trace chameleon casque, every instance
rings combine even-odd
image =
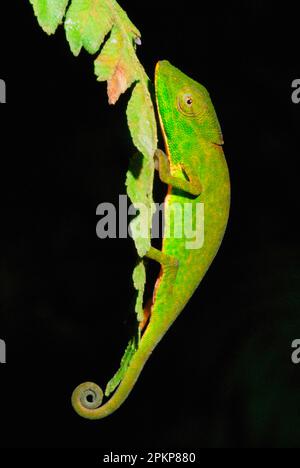
[[[143,329],[139,345],[129,364],[122,380],[115,392],[106,403],[102,405],[103,392],[96,384],[89,382],[80,385],[73,391],[72,404],[78,414],[89,419],[99,419],[109,415],[119,408],[131,391],[151,353],[190,299],[212,262],[221,244],[228,220],[230,203],[230,183],[228,169],[222,148],[223,140],[221,131],[213,105],[206,89],[166,61],[159,61],[156,67],[155,76],[155,89],[157,108],[161,130],[164,138],[166,154],[160,150],[156,150],[155,156],[156,164],[162,182],[168,184],[168,190],[164,203],[165,217],[175,203],[182,204],[192,203],[192,221],[194,221],[197,203],[204,203],[204,244],[198,248],[186,248],[186,238],[164,237],[161,251],[151,247],[146,256],[160,263],[161,267],[160,273],[156,282],[149,310],[150,316]],[[167,226],[165,221],[164,230],[169,229],[173,232],[175,225]],[[175,217],[169,216],[170,223],[175,224]]]

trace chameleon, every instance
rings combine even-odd
[[[141,325],[141,336],[138,348],[131,358],[121,382],[111,397],[102,405],[103,393],[100,387],[94,383],[88,382],[79,385],[72,394],[72,405],[78,414],[89,419],[99,419],[108,416],[120,407],[133,388],[144,366],[154,349],[186,305],[206,273],[220,246],[227,226],[230,207],[230,177],[222,146],[223,140],[221,129],[208,92],[205,87],[186,75],[166,60],[157,62],[155,70],[155,96],[158,118],[166,152],[156,148],[154,158],[161,182],[167,184],[167,192],[164,202],[164,214],[165,220],[161,250],[151,247],[145,256],[159,263],[161,267],[149,305],[145,309],[145,319]],[[172,235],[179,220],[172,213],[172,209],[175,205],[184,207],[188,203],[191,207],[191,221],[195,222],[197,204],[204,206],[203,242],[194,248],[187,248],[187,239],[183,236]]]

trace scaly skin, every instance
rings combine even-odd
[[[171,236],[163,238],[162,252],[151,248],[147,255],[151,259],[158,261],[162,266],[160,274],[155,286],[150,313],[150,319],[142,337],[137,351],[133,356],[123,379],[112,397],[101,407],[102,391],[97,385],[88,382],[76,387],[72,397],[72,402],[75,409],[81,416],[91,419],[100,419],[114,412],[126,399],[153,350],[184,307],[201,281],[219,249],[227,224],[230,202],[230,186],[228,170],[222,148],[222,135],[212,103],[205,88],[185,75],[166,61],[157,63],[155,78],[156,98],[160,123],[165,142],[167,156],[158,149],[156,155],[161,180],[168,184],[168,193],[165,200],[165,233],[170,232]],[[183,208],[185,203],[192,203],[191,218],[194,227],[196,222],[196,203],[204,203],[204,244],[196,248],[187,248],[186,237],[177,238],[173,236],[176,221],[173,216],[168,216],[176,204]],[[87,400],[88,394],[93,398],[91,404]]]

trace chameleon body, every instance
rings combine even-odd
[[[162,61],[157,64],[155,74],[155,89],[158,115],[165,144],[166,154],[160,150],[156,151],[155,156],[161,181],[168,184],[168,192],[164,202],[165,212],[165,220],[164,233],[169,232],[169,236],[164,235],[161,251],[151,247],[147,255],[151,259],[161,263],[161,270],[155,286],[151,305],[149,322],[145,327],[138,347],[129,364],[124,377],[112,397],[101,407],[102,391],[97,385],[89,382],[80,385],[73,391],[72,402],[75,409],[81,416],[92,419],[102,418],[114,412],[126,399],[153,350],[185,306],[204,276],[219,249],[227,224],[230,202],[230,185],[228,169],[222,149],[223,139],[218,121],[208,93],[204,87],[190,78],[166,61]],[[183,207],[186,203],[191,205],[192,211],[190,222],[196,223],[196,207],[201,202],[204,207],[204,244],[195,248],[187,248],[187,239],[183,236],[172,236],[172,232],[177,228],[178,218],[172,215],[172,210],[175,205]]]

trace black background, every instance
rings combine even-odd
[[[70,404],[70,395],[77,384],[90,379],[104,385],[117,368],[130,332],[130,311],[134,293],[130,279],[135,260],[135,250],[131,239],[98,240],[95,233],[97,204],[107,201],[117,203],[119,194],[125,193],[124,181],[130,155],[133,149],[125,118],[127,92],[114,107],[107,105],[106,84],[96,82],[93,72],[93,58],[83,51],[77,59],[70,52],[62,27],[50,39],[38,26],[27,0],[9,6],[1,5],[0,56],[0,77],[7,82],[7,104],[0,106],[1,132],[1,198],[0,337],[7,342],[7,365],[0,364],[0,387],[1,447],[93,447],[101,449],[194,449],[206,447],[300,447],[300,367],[291,363],[292,341],[300,336],[299,298],[298,191],[299,127],[300,105],[291,103],[292,81],[300,76],[299,49],[299,16],[292,5],[274,6],[274,2],[244,1],[208,5],[204,2],[140,1],[120,2],[142,33],[143,44],[138,50],[139,57],[151,79],[157,59],[166,59],[209,88],[222,128],[232,185],[232,206],[228,229],[219,253],[197,292],[152,356],[129,398],[117,412],[106,419],[94,422],[83,420],[75,414]]]

